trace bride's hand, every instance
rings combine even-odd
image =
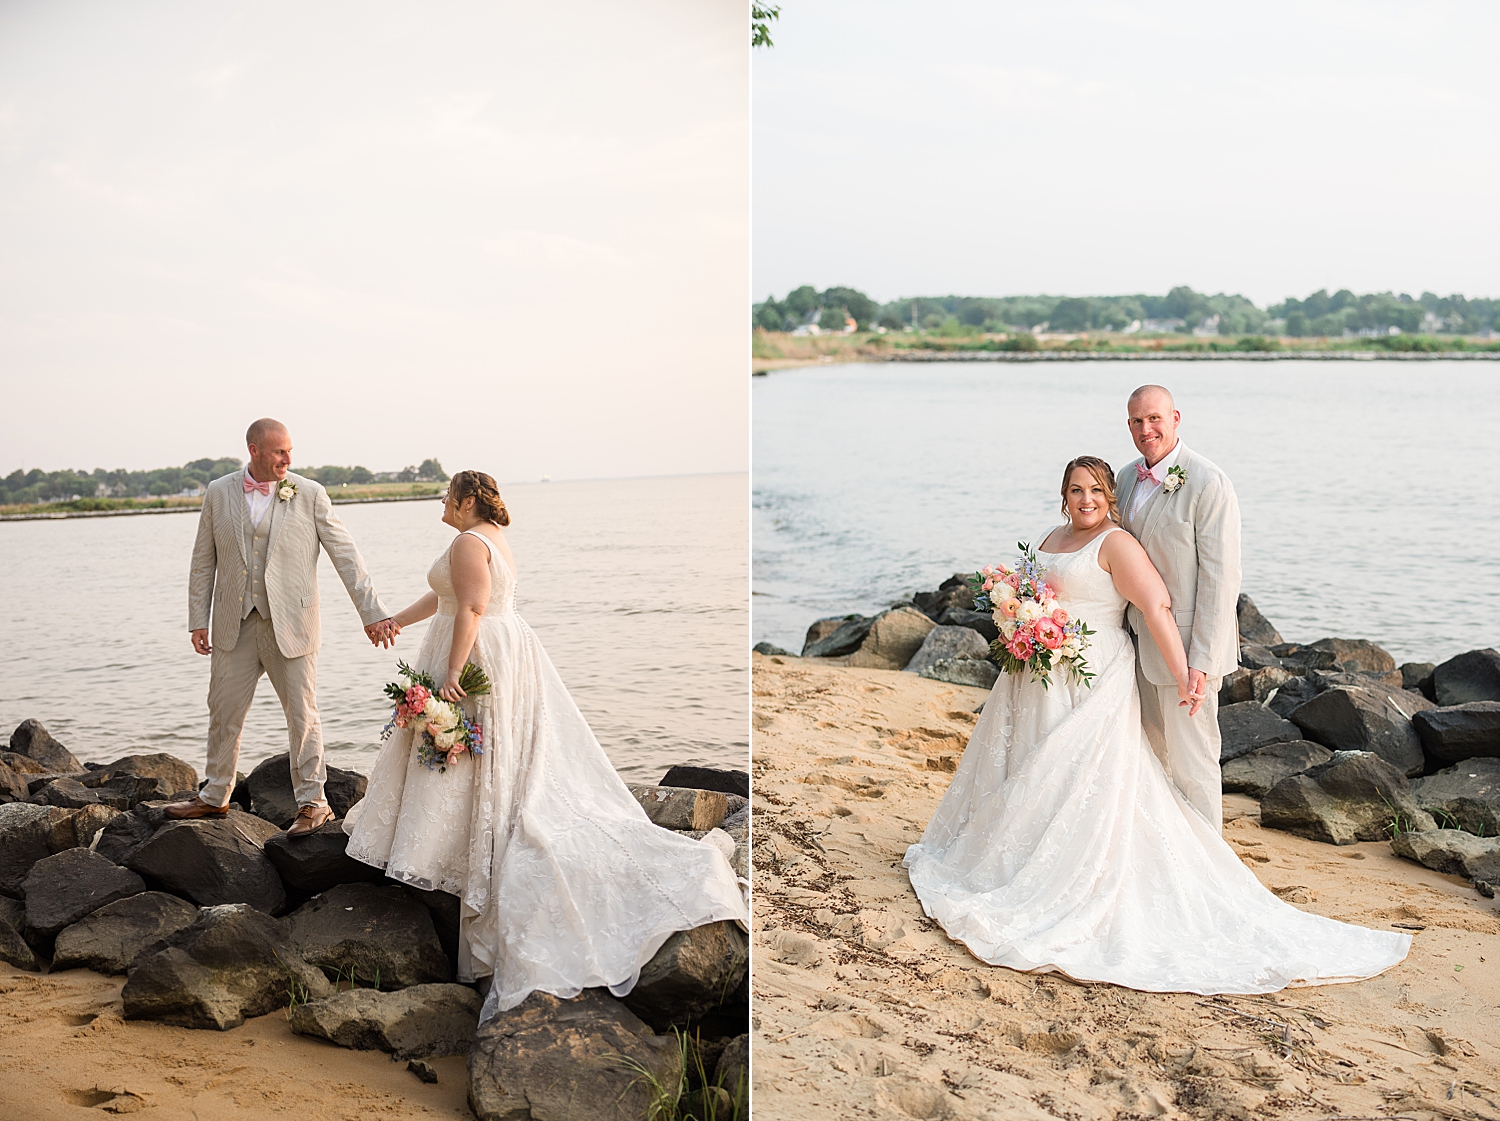
[[[459,674],[451,674],[438,690],[438,695],[446,701],[457,702],[466,698],[468,694],[459,686]]]
[[[1177,680],[1177,689],[1179,701],[1179,707],[1188,707],[1190,716],[1196,716],[1205,698],[1203,692],[1194,692],[1189,678],[1184,677]]]

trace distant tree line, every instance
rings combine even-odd
[[[1052,332],[1121,331],[1137,321],[1181,321],[1174,329],[1187,333],[1208,323],[1221,335],[1285,334],[1295,336],[1341,335],[1346,331],[1473,334],[1500,326],[1500,300],[1469,300],[1462,296],[1369,294],[1360,297],[1345,289],[1331,296],[1322,290],[1302,300],[1291,298],[1262,310],[1241,295],[1199,293],[1186,286],[1175,287],[1164,296],[1138,295],[1090,297],[1030,296],[995,298],[954,296],[901,298],[882,305],[853,288],[833,287],[820,292],[805,284],[778,301],[773,296],[751,308],[754,326],[773,331],[789,331],[813,323],[826,332],[844,330],[848,318],[854,319],[859,330],[908,328],[950,334],[1045,329]]]
[[[196,493],[213,480],[241,469],[243,462],[237,458],[197,459],[181,466],[139,471],[94,469],[90,472],[67,470],[44,472],[39,469],[24,472],[18,469],[0,480],[0,505],[30,504],[92,498],[108,499],[165,497]],[[330,466],[295,469],[298,473],[328,486],[385,482],[447,481],[449,477],[437,460],[429,458],[417,467],[409,466],[399,471],[374,473],[363,467]]]

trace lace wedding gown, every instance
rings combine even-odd
[[[443,774],[418,762],[410,730],[395,730],[376,758],[365,797],[345,817],[349,855],[406,884],[453,893],[461,900],[458,976],[464,982],[494,976],[480,1019],[516,1006],[537,989],[566,999],[589,987],[607,987],[618,997],[633,989],[642,967],[672,933],[718,920],[746,921],[746,909],[735,874],[722,851],[652,824],[611,765],[532,630],[515,611],[515,576],[486,538],[474,532],[490,549],[492,591],[470,659],[488,674],[492,692],[463,703],[483,729],[484,755],[463,757]],[[457,606],[447,550],[427,574],[439,605],[413,667],[445,679]]]
[[[1080,981],[1108,982],[1145,991],[1183,991],[1201,994],[1270,992],[1289,986],[1350,981],[1376,975],[1405,958],[1411,936],[1349,925],[1299,911],[1264,888],[1213,828],[1173,787],[1142,732],[1133,643],[1123,625],[1126,602],[1096,559],[1107,532],[1073,554],[1038,553],[1065,609],[1097,630],[1087,654],[1093,687],[1058,678],[1046,689],[1027,675],[1000,675],[948,790],[919,843],[908,848],[904,863],[925,912],[984,962],[1024,971],[1058,971]]]

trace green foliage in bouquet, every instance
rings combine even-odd
[[[490,681],[482,669],[472,662],[467,662],[460,674],[459,686],[469,697],[488,694],[491,689]],[[421,685],[436,696],[439,687],[430,674],[413,669],[401,659],[398,663],[398,673],[412,684]],[[404,701],[407,686],[402,686],[398,681],[385,685],[385,694],[398,705]]]

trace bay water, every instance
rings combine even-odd
[[[518,565],[518,610],[534,629],[612,761],[627,781],[656,782],[670,764],[689,763],[744,769],[748,758],[747,477],[730,474],[502,486],[513,521],[506,533]],[[169,752],[204,770],[209,659],[190,650],[187,627],[187,575],[198,515],[184,514],[0,523],[0,569],[6,583],[0,614],[0,737],[30,716],[38,719],[81,760],[103,762],[136,752]],[[426,623],[405,629],[393,651],[373,648],[327,557],[319,565],[324,644],[318,656],[318,697],[329,763],[368,773],[390,707],[381,686],[395,679],[397,658],[416,656]],[[336,513],[353,534],[386,608],[396,611],[425,593],[427,569],[454,536],[435,501],[338,506]],[[287,749],[284,716],[267,679],[262,678],[244,731],[240,770]]]
[[[1400,661],[1439,661],[1473,647],[1500,647],[1500,363],[1459,361],[1163,362],[1001,363],[862,363],[791,369],[753,379],[752,636],[798,651],[813,619],[848,612],[871,613],[959,572],[1014,558],[1019,540],[1039,544],[1046,529],[1060,523],[1061,468],[1075,455],[1097,454],[1118,468],[1137,457],[1126,424],[1127,395],[1145,381],[1169,387],[1182,414],[1180,439],[1226,471],[1237,490],[1243,520],[1243,586],[1288,642],[1331,636],[1373,639]]]

